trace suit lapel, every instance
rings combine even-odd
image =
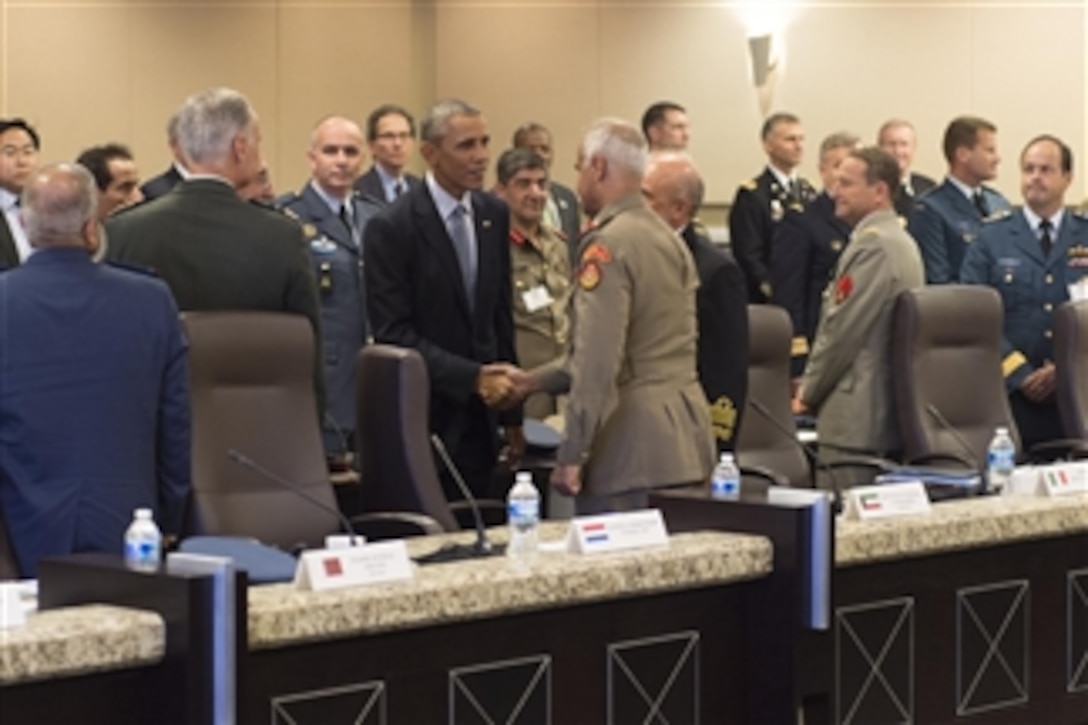
[[[358,254],[358,250],[347,229],[338,215],[334,214],[330,208],[308,183],[303,192],[302,197],[307,209],[307,213],[320,232],[339,246],[354,254]],[[353,207],[358,214],[357,208]]]
[[[18,251],[14,239],[13,235],[8,225],[6,216],[0,211],[0,270],[19,266],[20,262]]]
[[[499,244],[509,242],[498,238],[499,220],[494,217],[492,205],[486,204],[482,193],[474,192],[472,195],[473,215],[478,252],[477,279],[474,308],[477,312],[486,308],[481,299],[481,290],[497,289],[495,278],[501,265],[494,261],[499,253]]]
[[[432,251],[444,266],[452,284],[457,291],[457,296],[466,318],[471,319],[467,297],[462,278],[460,265],[444,220],[440,218],[436,205],[427,187],[422,185],[412,199],[413,213],[417,220],[423,241]]]

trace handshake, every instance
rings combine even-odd
[[[511,408],[521,403],[530,395],[539,390],[539,382],[535,376],[510,363],[497,362],[483,365],[478,374],[476,384],[476,392],[488,407],[504,410]]]

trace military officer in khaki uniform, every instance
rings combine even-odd
[[[582,240],[573,298],[572,343],[567,359],[537,372],[534,377],[541,388],[554,391],[569,383],[570,395],[565,414],[565,434],[551,482],[558,491],[576,496],[576,510],[583,514],[643,507],[649,488],[706,482],[714,463],[715,448],[707,406],[696,372],[697,331],[695,297],[699,273],[685,243],[640,199],[640,185],[647,161],[646,145],[639,130],[626,122],[608,119],[597,122],[585,136],[579,156],[579,191],[586,213],[593,218],[591,229]]]
[[[916,243],[903,229],[892,205],[900,171],[894,157],[874,147],[852,151],[836,168],[834,194],[837,216],[855,227],[850,241],[837,263],[834,279],[827,288],[814,344],[794,407],[795,413],[816,413],[819,441],[832,447],[826,458],[834,457],[837,447],[879,454],[899,451],[902,447],[894,408],[890,369],[892,317],[896,300],[901,292],[924,285],[924,269]]]
[[[564,356],[569,338],[568,304],[570,292],[570,264],[567,244],[553,228],[542,220],[549,191],[546,161],[529,149],[511,149],[502,154],[497,165],[498,183],[494,192],[510,207],[510,247],[516,351],[520,364],[527,369],[536,368]],[[557,412],[555,396],[537,392],[524,403],[525,416],[542,420]]]

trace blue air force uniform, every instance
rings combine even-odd
[[[283,210],[300,221],[313,265],[319,292],[324,365],[327,384],[327,413],[322,424],[325,449],[330,456],[354,448],[357,352],[369,339],[365,306],[362,246],[362,234],[366,224],[382,208],[375,201],[356,193],[351,197],[347,224],[341,217],[339,201],[323,193],[312,181],[298,194],[290,194],[279,201]]]
[[[918,199],[908,219],[908,232],[917,242],[925,265],[926,282],[930,284],[956,283],[959,279],[959,272],[967,249],[977,239],[983,218],[1009,208],[1009,204],[1001,194],[985,186],[979,188],[986,214],[979,209],[965,191],[966,187],[947,177],[942,184]]]
[[[771,302],[785,308],[791,317],[793,330],[791,374],[796,377],[802,374],[819,320],[823,293],[833,275],[838,258],[850,239],[851,226],[835,216],[835,203],[824,191],[805,207],[804,212],[786,214],[774,231],[770,260]]]
[[[1000,293],[1005,313],[1002,365],[1012,410],[1025,446],[1061,437],[1060,417],[1054,399],[1040,404],[1031,402],[1019,392],[1019,387],[1031,372],[1053,358],[1052,321],[1055,308],[1070,299],[1069,287],[1088,274],[1088,218],[1064,210],[1050,219],[1056,230],[1050,233],[1054,243],[1048,255],[1044,255],[1040,241],[1039,218],[1027,209],[995,214],[982,227],[979,240],[968,249],[960,275],[962,283],[990,285]]]

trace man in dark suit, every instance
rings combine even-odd
[[[325,451],[331,459],[343,460],[354,447],[356,416],[356,357],[368,338],[361,244],[362,231],[369,220],[380,211],[380,204],[356,193],[352,186],[359,174],[363,158],[363,135],[357,123],[340,116],[330,116],[319,122],[314,129],[308,154],[312,178],[300,192],[288,195],[282,202],[285,212],[301,221],[320,294],[325,373],[328,386],[328,411],[322,426]]]
[[[0,119],[0,271],[17,266],[29,255],[31,249],[19,215],[19,200],[23,187],[38,165],[40,138],[35,129],[24,120],[16,118],[9,120]]]
[[[167,135],[168,145],[174,160],[170,167],[159,175],[145,182],[140,188],[140,192],[145,200],[152,200],[164,195],[170,191],[183,180],[189,176],[187,165],[180,149],[178,135],[178,125],[179,113],[174,113],[167,123]]]
[[[799,117],[787,113],[776,113],[766,119],[761,130],[762,143],[769,162],[762,174],[742,184],[737,190],[728,218],[732,250],[743,271],[750,302],[761,303],[769,301],[774,295],[770,277],[770,256],[774,230],[787,214],[801,212],[806,204],[817,194],[808,182],[797,175],[796,170],[802,160],[804,136]]]
[[[367,139],[374,163],[370,169],[356,180],[355,189],[362,195],[381,205],[392,203],[400,196],[419,185],[420,179],[406,171],[407,163],[414,148],[416,131],[414,117],[402,107],[387,103],[372,111],[367,120]]]
[[[785,308],[791,317],[794,334],[791,346],[791,375],[796,379],[802,374],[818,323],[823,293],[831,277],[836,263],[850,236],[850,226],[835,215],[835,204],[829,194],[837,164],[859,145],[859,137],[848,133],[834,133],[821,143],[819,169],[824,189],[800,214],[787,214],[775,228],[770,259],[770,277],[773,293],[772,302]]]
[[[499,416],[489,407],[507,403],[513,386],[497,361],[516,362],[512,313],[508,210],[503,202],[481,191],[489,160],[487,123],[479,111],[461,100],[441,101],[429,111],[422,124],[422,153],[430,169],[423,183],[370,221],[365,232],[364,248],[367,307],[375,341],[418,349],[426,362],[431,384],[430,429],[442,439],[472,490],[487,494],[498,455],[497,427],[503,423],[515,459],[523,449],[520,407]],[[461,497],[451,478],[443,472],[444,489],[450,498]]]
[[[258,175],[263,165],[260,150],[260,131],[257,116],[245,97],[229,88],[210,89],[189,97],[179,114],[178,144],[194,175],[181,183],[170,194],[115,216],[108,223],[110,259],[154,269],[170,287],[181,310],[265,310],[301,314],[310,321],[315,335],[315,387],[323,409],[324,395],[317,292],[300,225],[277,211],[243,201],[235,191]]]
[[[909,121],[901,119],[890,119],[880,127],[877,137],[877,145],[895,158],[899,164],[901,175],[901,184],[894,197],[894,207],[898,215],[904,219],[908,217],[916,199],[936,187],[936,182],[929,177],[912,171],[913,160],[916,149],[916,138],[914,126]]]
[[[560,232],[570,248],[572,270],[577,255],[581,228],[580,204],[574,191],[549,177],[549,195],[545,207],[545,221],[554,229]],[[537,122],[530,122],[523,125],[516,130],[513,137],[513,148],[525,148],[535,153],[545,161],[547,171],[550,175],[555,153],[551,133],[547,128]]]
[[[946,129],[943,146],[950,170],[944,182],[917,201],[909,216],[908,231],[918,244],[924,262],[927,284],[958,283],[960,269],[967,249],[978,237],[983,220],[991,214],[1008,209],[1009,205],[1003,196],[983,183],[996,177],[999,158],[996,145],[996,126],[981,118],[965,116],[954,119]]]
[[[714,245],[695,218],[704,196],[704,184],[692,161],[684,154],[662,153],[652,156],[642,183],[643,194],[651,208],[672,228],[678,231],[692,253],[697,268],[700,284],[696,298],[698,332],[697,361],[699,379],[710,406],[710,416],[719,452],[733,450],[746,400],[748,336],[747,297],[742,271],[730,254]]]
[[[152,277],[93,263],[88,254],[97,244],[96,197],[92,175],[75,163],[42,168],[26,185],[23,210],[28,234],[36,252],[20,267],[0,276],[0,374],[4,391],[0,401],[0,509],[8,527],[22,577],[35,577],[38,559],[84,551],[121,553],[124,533],[136,508],[151,508],[164,534],[177,534],[190,484],[190,429],[186,348],[173,298],[165,285]]]

